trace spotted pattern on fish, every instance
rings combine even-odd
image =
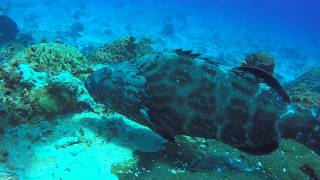
[[[278,146],[278,140],[282,135],[278,128],[278,124],[283,124],[284,121],[280,121],[280,117],[286,110],[287,104],[280,99],[278,94],[270,88],[262,86],[259,79],[252,74],[235,72],[228,67],[190,55],[185,58],[180,50],[179,53],[152,54],[130,61],[104,68],[93,73],[86,82],[86,87],[96,100],[109,104],[118,112],[150,128],[168,140],[173,140],[174,135],[187,135],[195,137],[214,138],[248,153],[255,154],[265,154],[274,151]],[[146,112],[141,116],[141,111]]]

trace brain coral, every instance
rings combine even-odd
[[[137,57],[140,57],[149,53],[153,51],[152,47],[151,46],[152,43],[150,39],[146,38],[142,38],[140,41],[136,42],[136,39],[133,37],[129,37],[127,38],[114,41],[109,44],[105,44],[103,47],[99,48],[93,52],[93,53],[88,56],[88,61],[93,62],[91,63],[111,64],[121,62],[121,61],[133,59]]]
[[[86,58],[82,55],[80,51],[74,47],[68,45],[56,43],[40,43],[27,48],[23,50],[18,53],[12,58],[11,63],[22,64],[20,63],[32,65],[37,71],[44,71],[50,73],[57,73],[61,71],[68,71],[73,75],[77,77],[82,77],[84,74],[89,73],[90,69],[86,62]]]

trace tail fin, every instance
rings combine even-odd
[[[318,113],[318,115],[310,110],[305,110],[307,111],[299,112],[299,111],[285,115],[279,123],[278,126],[278,130],[283,138],[288,138],[293,139],[306,146],[312,150],[319,155],[320,155],[320,118]]]

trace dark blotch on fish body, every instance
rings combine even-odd
[[[297,127],[290,124],[293,118],[286,116],[281,116],[288,105],[277,100],[281,96],[286,102],[290,102],[290,98],[278,82],[269,74],[260,69],[252,67],[241,67],[230,70],[226,70],[216,63],[209,63],[203,60],[196,55],[192,55],[192,51],[177,50],[176,54],[168,53],[144,56],[135,60],[114,65],[92,73],[85,84],[91,95],[97,100],[111,106],[117,112],[139,123],[149,127],[169,141],[174,141],[174,135],[186,135],[194,137],[214,138],[250,154],[267,154],[277,149],[279,138],[284,137],[292,138],[319,152],[320,148],[315,142],[320,144],[318,139],[320,132],[300,131],[308,126],[295,122]],[[260,78],[278,93],[271,93],[266,89],[259,89],[258,85]],[[299,140],[295,135],[302,134],[306,141]],[[250,76],[243,77],[243,73]],[[315,125],[310,126],[315,130]],[[320,123],[316,121],[316,125]]]

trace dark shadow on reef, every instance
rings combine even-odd
[[[117,164],[113,166],[113,173],[117,175],[120,179],[178,179],[205,179],[215,177],[219,178],[224,177],[246,176],[257,177],[263,177],[263,179],[270,179],[272,176],[244,158],[239,151],[216,141],[206,141],[202,139],[196,139],[183,136],[176,137],[176,143],[166,142],[150,130],[139,126],[129,124],[121,118],[97,119],[83,119],[82,124],[94,131],[97,135],[105,138],[107,142],[113,143],[117,145],[132,149],[135,149],[134,156],[136,160],[133,164],[128,162],[121,164]],[[126,171],[130,169],[129,173],[118,173]],[[138,178],[135,174],[139,174]]]
[[[113,117],[109,118],[104,118],[100,119],[90,118],[86,118],[81,121],[82,125],[92,130],[97,135],[105,138],[106,142],[114,143],[114,144],[128,148],[149,151],[155,151],[160,148],[160,144],[165,141],[159,137],[161,136],[154,133],[150,130],[146,128],[142,128],[142,127],[135,124],[128,124],[126,121],[119,117]]]

